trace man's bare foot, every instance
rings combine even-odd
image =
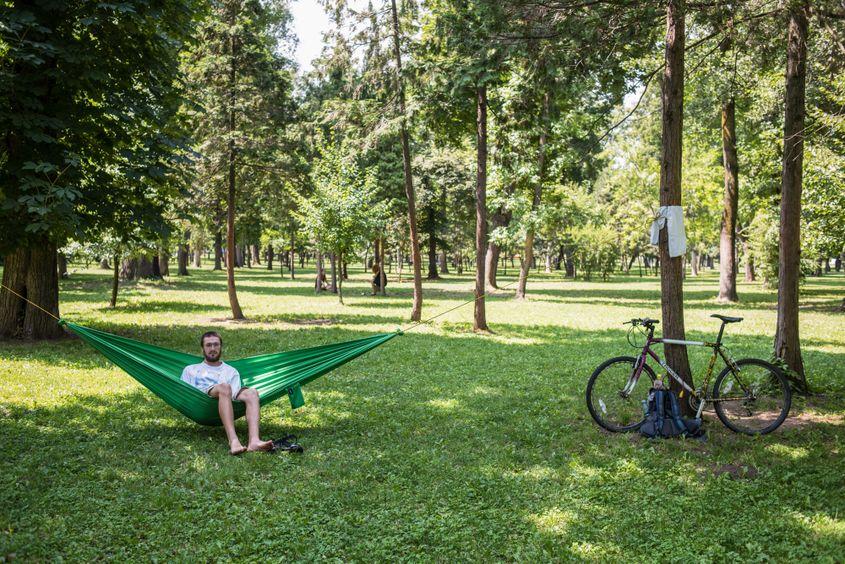
[[[258,441],[250,443],[246,450],[251,452],[258,451],[270,451],[273,447],[273,441],[262,441]]]
[[[247,448],[242,445],[239,441],[233,441],[230,445],[230,454],[234,456],[240,455],[248,450]]]

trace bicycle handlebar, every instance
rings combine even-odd
[[[657,324],[659,324],[659,320],[648,318],[636,318],[622,324],[630,324],[634,326],[642,325],[648,327],[652,327]]]

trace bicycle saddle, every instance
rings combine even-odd
[[[725,323],[732,323],[739,322],[743,320],[743,318],[739,317],[733,317],[725,316],[717,314],[712,314],[711,317],[716,318],[721,320]]]

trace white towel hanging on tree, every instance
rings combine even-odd
[[[657,216],[651,226],[650,235],[652,245],[658,245],[659,241],[659,231],[666,226],[668,238],[668,246],[669,256],[673,258],[684,255],[686,251],[686,239],[683,215],[683,208],[680,206],[660,206]]]

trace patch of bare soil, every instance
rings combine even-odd
[[[756,467],[752,465],[730,464],[722,464],[720,465],[713,465],[711,468],[713,475],[717,477],[726,474],[733,480],[750,479],[755,479],[759,473]]]
[[[829,413],[824,414],[811,412],[803,412],[794,415],[790,414],[780,427],[785,430],[792,429],[802,429],[816,425],[828,425],[841,426],[845,425],[845,415],[841,414]]]

